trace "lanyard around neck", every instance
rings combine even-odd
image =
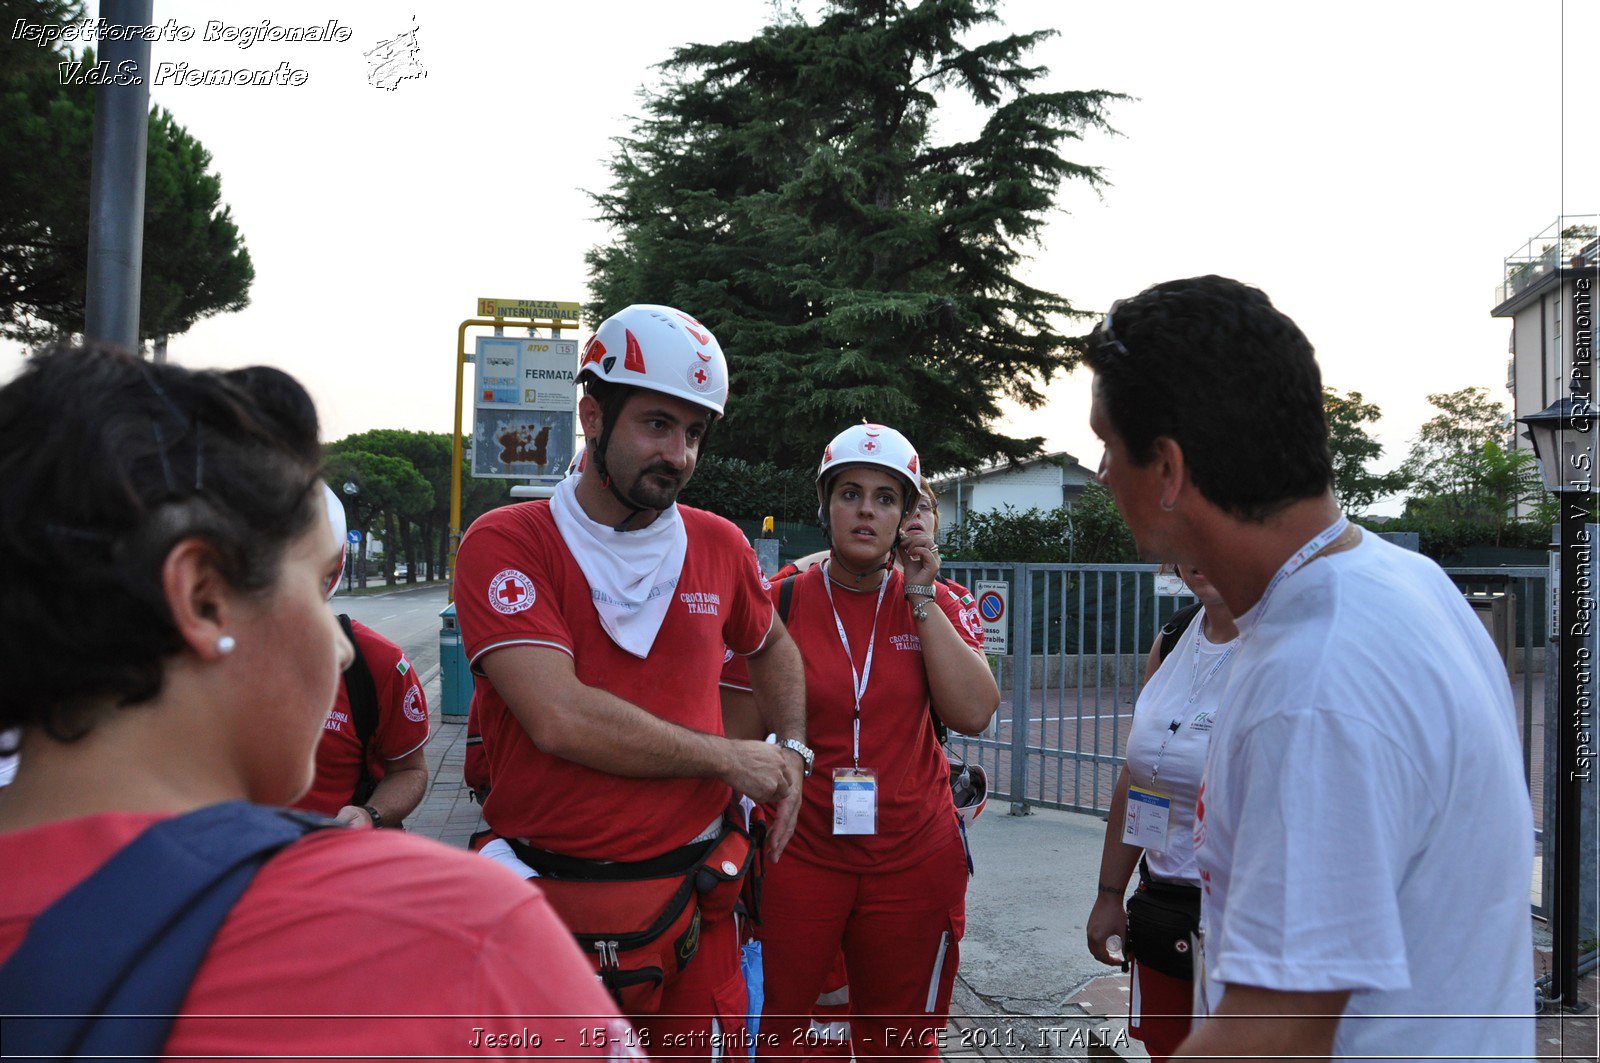
[[[1196,622],[1201,628],[1193,633],[1194,668],[1192,672],[1190,692],[1179,715],[1172,719],[1154,760],[1151,775],[1152,785],[1157,785],[1160,767],[1171,739],[1182,727],[1188,712],[1206,686],[1225,664],[1238,645],[1237,639],[1230,642],[1197,685],[1195,681],[1199,674],[1200,639],[1203,635],[1204,616],[1203,612]]]
[[[877,622],[889,581],[889,573],[885,573],[880,585],[864,664],[861,671],[857,671],[844,625],[836,607],[831,586],[831,563],[824,560],[824,585],[836,625],[836,631],[850,667],[852,676],[854,701],[852,724],[853,728],[853,767],[860,768],[860,726],[862,702],[870,677],[874,654]]]
[[[1272,579],[1253,609],[1254,619],[1251,625],[1252,630],[1257,627],[1265,615],[1271,597],[1281,584],[1342,535],[1350,526],[1348,518],[1341,514],[1336,521],[1315,536],[1284,562]]]

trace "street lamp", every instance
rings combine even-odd
[[[359,493],[359,486],[353,481],[346,481],[343,485],[342,489],[347,500],[346,504],[347,514],[347,527],[354,527],[354,512],[355,500]],[[352,590],[354,576],[353,570],[355,561],[359,561],[360,553],[354,548],[354,544],[346,544],[347,561],[353,562],[346,565],[346,588],[347,592]]]
[[[1580,914],[1580,872],[1584,783],[1591,780],[1590,755],[1593,656],[1594,544],[1586,526],[1594,522],[1592,511],[1596,454],[1594,446],[1595,413],[1585,393],[1562,398],[1540,412],[1517,419],[1527,427],[1546,487],[1557,495],[1559,508],[1557,556],[1553,574],[1560,589],[1556,623],[1550,636],[1559,642],[1559,669],[1556,728],[1557,776],[1555,783],[1555,921],[1553,947],[1554,998],[1568,1009],[1577,1009]]]

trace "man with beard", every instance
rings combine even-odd
[[[585,386],[578,417],[590,446],[582,473],[562,481],[551,500],[501,507],[478,519],[464,539],[458,556],[456,598],[463,639],[477,679],[474,701],[493,784],[483,810],[493,836],[482,851],[527,878],[535,877],[591,955],[603,980],[637,1024],[643,1047],[654,1056],[710,1057],[742,1035],[745,1001],[732,899],[747,861],[747,850],[725,853],[741,830],[725,812],[736,794],[778,804],[767,855],[776,860],[794,827],[803,772],[808,770],[801,659],[772,608],[752,549],[731,522],[675,503],[727,394],[727,364],[714,336],[694,319],[670,307],[635,304],[604,321],[585,348],[577,377]],[[770,742],[724,738],[718,686],[725,647],[746,656]],[[625,883],[674,881],[685,883],[665,898]]]

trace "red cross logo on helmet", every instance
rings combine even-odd
[[[878,443],[869,438],[862,445],[861,450],[869,454],[875,452],[878,448]]]

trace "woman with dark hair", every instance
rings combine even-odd
[[[295,380],[271,368],[199,373],[111,352],[74,350],[37,356],[0,393],[0,551],[9,566],[0,606],[0,664],[11,688],[0,702],[0,731],[20,729],[20,765],[13,784],[0,791],[0,860],[7,882],[0,908],[0,1012],[16,1015],[77,1012],[97,1017],[87,1030],[61,1033],[59,1020],[6,1023],[8,1049],[41,1042],[60,1055],[133,1029],[110,1015],[183,1011],[174,1021],[145,1024],[151,1055],[427,1055],[507,1048],[475,1015],[570,1015],[533,1033],[563,1036],[576,1052],[579,1029],[622,1023],[540,895],[491,864],[399,832],[326,830],[263,806],[294,802],[312,781],[314,752],[350,650],[322,596],[341,559],[325,513],[316,410]],[[244,835],[287,833],[222,879],[208,869]],[[121,972],[107,958],[147,937],[159,962]],[[147,910],[193,886],[199,901],[174,904],[162,923]],[[156,984],[176,982],[171,1006],[150,1005]],[[72,994],[97,979],[108,989],[85,1004]],[[237,902],[216,903],[230,881],[241,890]],[[214,907],[211,926],[194,921]]]
[[[838,434],[826,449],[817,476],[820,521],[831,545],[829,558],[793,579],[787,622],[805,662],[808,741],[815,747],[794,834],[782,858],[768,866],[763,887],[761,936],[765,971],[765,1006],[758,1054],[790,1055],[806,1042],[812,1008],[842,947],[850,986],[852,1048],[856,1058],[938,1059],[938,1034],[945,1026],[965,921],[966,857],[951,792],[949,765],[936,737],[930,708],[946,726],[966,734],[983,730],[998,704],[999,692],[978,645],[960,623],[960,604],[938,581],[939,553],[926,529],[902,535],[901,525],[918,497],[919,458],[908,439],[888,426],[863,423]],[[724,672],[728,715],[740,718],[743,681],[736,656]]]

